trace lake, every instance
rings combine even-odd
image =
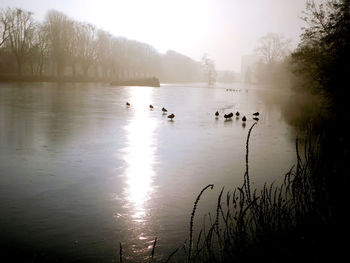
[[[215,210],[218,194],[223,186],[228,190],[242,185],[245,168],[245,146],[248,130],[254,122],[252,113],[260,111],[258,124],[254,127],[250,140],[249,166],[252,185],[259,187],[266,181],[282,180],[284,175],[295,162],[295,131],[284,119],[275,97],[277,91],[264,87],[239,84],[225,85],[218,84],[214,89],[202,84],[162,84],[160,88],[142,87],[116,87],[105,84],[3,83],[0,87],[0,240],[2,248],[35,257],[53,258],[71,262],[118,262],[120,242],[123,247],[123,253],[128,262],[137,262],[150,256],[154,239],[158,238],[156,250],[157,257],[165,257],[182,244],[189,234],[189,222],[194,201],[203,187],[209,184],[215,185],[213,190],[207,190],[200,200],[195,219],[197,231],[201,226],[204,214]],[[223,114],[238,111],[247,117],[246,127],[242,125],[241,119],[224,120]],[[161,111],[162,106],[176,115],[172,122]],[[155,107],[152,111],[149,107],[150,103]],[[215,119],[215,111],[221,114]]]

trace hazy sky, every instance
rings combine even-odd
[[[42,22],[48,9],[53,9],[60,11],[77,20],[91,23],[107,31],[116,36],[122,36],[150,44],[161,52],[172,49],[198,60],[206,53],[214,60],[218,69],[223,69],[240,71],[241,56],[252,53],[258,39],[268,32],[281,33],[287,37],[294,39],[295,46],[300,33],[300,28],[303,24],[299,17],[305,6],[305,0],[0,0],[0,8],[13,7],[19,7],[34,12],[36,19]]]

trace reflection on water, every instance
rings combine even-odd
[[[155,150],[154,138],[153,134],[156,127],[156,121],[150,117],[150,112],[147,107],[147,103],[151,101],[152,89],[135,87],[130,90],[130,100],[133,113],[133,117],[125,128],[127,135],[127,146],[124,150],[125,154],[123,157],[127,165],[125,172],[127,187],[125,192],[128,206],[132,220],[136,222],[144,222],[146,214],[145,207],[145,203],[150,197],[150,195],[154,189],[153,186]]]

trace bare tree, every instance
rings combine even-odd
[[[0,47],[6,47],[1,49],[3,56],[14,67],[8,67],[7,72],[12,73],[18,70],[18,75],[22,74],[22,69],[29,70],[32,75],[55,74],[60,78],[64,76],[66,67],[72,67],[72,75],[81,70],[87,77],[93,66],[97,78],[102,71],[104,77],[111,78],[137,78],[157,76],[166,81],[199,81],[202,77],[203,68],[200,62],[195,61],[188,57],[173,51],[169,51],[165,54],[161,54],[154,48],[148,44],[120,37],[115,37],[102,30],[98,30],[92,25],[74,21],[64,14],[54,10],[48,11],[43,24],[33,22],[32,13],[18,9],[0,10]],[[212,60],[206,58],[203,65],[208,75],[208,83],[211,84],[215,82],[216,75],[215,66]],[[18,62],[16,69],[14,60]]]
[[[103,77],[109,77],[109,66],[111,59],[111,54],[112,36],[108,33],[102,30],[98,30],[97,32],[96,49],[96,59],[98,64],[102,70]]]
[[[0,11],[0,47],[3,45],[8,38],[9,37],[10,25],[8,16],[6,14],[6,10],[5,12],[2,8]]]
[[[44,64],[48,57],[48,44],[47,31],[44,25],[39,24],[35,24],[34,31],[34,33],[29,40],[29,53],[28,57],[32,75],[36,74],[40,76],[42,76],[44,68]]]
[[[70,58],[72,44],[74,33],[73,21],[71,20],[64,14],[54,10],[48,12],[46,17],[45,26],[50,46],[51,55],[56,65],[56,72],[58,77],[62,77],[64,74],[64,68],[67,64]]]
[[[216,80],[217,74],[215,67],[214,61],[213,60],[209,58],[207,54],[204,54],[202,58],[202,66],[204,70],[205,75],[206,75],[208,85],[210,86],[214,84],[215,84]]]
[[[281,35],[274,33],[269,33],[259,39],[258,44],[258,45],[255,50],[255,51],[259,57],[260,56],[265,64],[270,64],[279,61],[283,60],[290,52],[289,47],[291,41],[290,39],[286,39]]]
[[[32,13],[30,12],[19,9],[14,9],[8,8],[5,14],[8,20],[10,28],[8,37],[9,43],[11,50],[15,57],[17,64],[17,72],[20,77],[22,73],[22,65],[25,59],[29,52],[31,39],[33,35],[34,31],[34,21],[32,17]]]
[[[303,30],[298,48],[292,53],[292,60],[295,71],[302,79],[302,84],[305,88],[325,94],[333,100],[336,108],[347,107],[348,101],[348,90],[344,84],[348,82],[350,71],[349,63],[350,59],[349,55],[350,45],[350,14],[349,9],[350,7],[349,0],[333,0],[331,1],[307,1],[303,19],[307,25]],[[339,110],[340,115],[347,111]]]
[[[94,26],[90,24],[82,23],[77,23],[75,27],[75,31],[77,42],[78,49],[77,52],[78,61],[82,68],[84,72],[85,77],[88,77],[88,71],[91,65],[96,62],[96,30]]]
[[[117,37],[119,38],[114,37],[113,39],[112,37],[111,48],[111,56],[110,65],[109,63],[111,73],[113,77],[117,75],[121,78],[127,77],[129,76],[128,72],[130,67],[130,62],[128,56],[128,40],[122,37]]]

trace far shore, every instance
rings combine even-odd
[[[126,79],[117,80],[110,78],[101,77],[95,78],[97,77],[71,76],[65,76],[61,77],[53,76],[34,76],[26,75],[22,76],[14,75],[0,75],[0,83],[43,83],[47,82],[52,83],[102,83],[109,84],[114,87],[121,86],[143,86],[160,87],[160,83],[165,84],[187,84],[191,83],[193,84],[198,83],[202,83],[206,84],[206,82],[198,80],[196,81],[186,81],[182,80],[176,81],[173,80],[162,82],[157,78],[153,77],[153,78]],[[218,81],[218,83],[230,84],[237,83],[237,81],[231,82],[222,82]]]
[[[28,82],[47,82],[70,83],[109,83],[114,86],[152,86],[159,87],[160,84],[158,79],[154,77],[152,78],[128,79],[117,80],[115,79],[99,77],[99,78],[94,77],[70,76],[57,77],[55,76],[28,76],[6,75],[0,75],[0,83],[15,82],[21,82],[19,83]]]

